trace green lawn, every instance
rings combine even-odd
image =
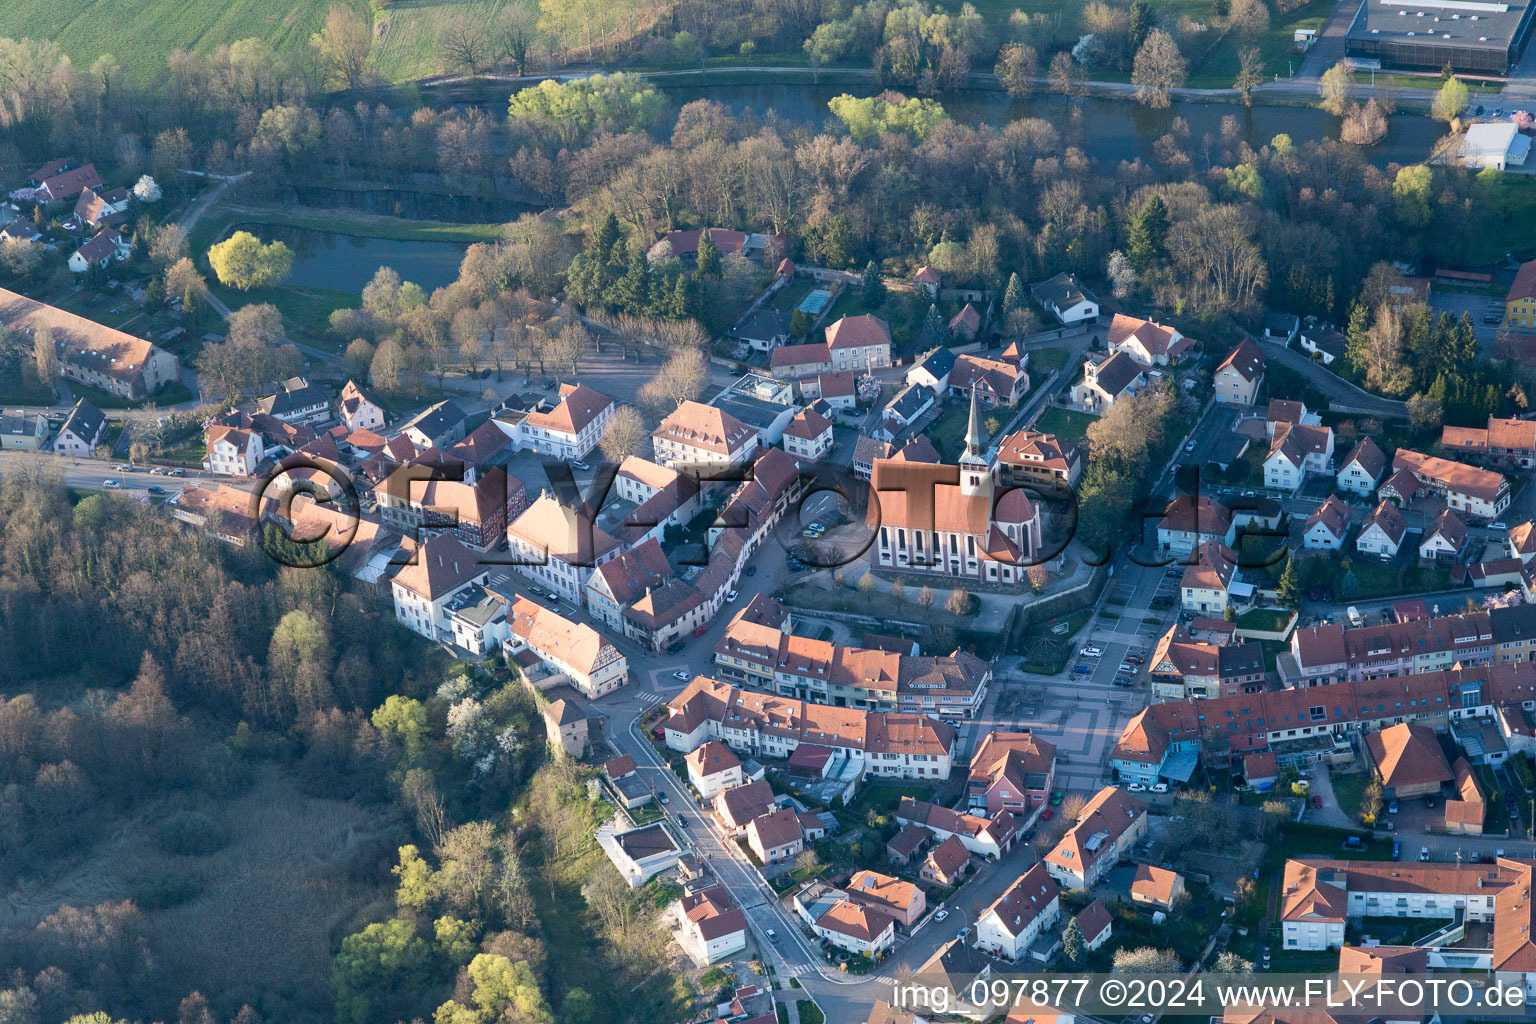
[[[289,335],[305,343],[332,351],[339,351],[348,339],[339,339],[327,333],[329,315],[336,309],[360,306],[360,296],[340,290],[304,287],[294,284],[285,284],[242,292],[223,286],[214,281],[209,284],[212,291],[233,310],[251,304],[272,303],[282,315]]]
[[[1047,374],[1052,371],[1061,369],[1065,364],[1067,353],[1064,349],[1053,347],[1030,350],[1028,370],[1041,372]]]
[[[1238,618],[1237,624],[1240,628],[1244,628],[1275,632],[1284,628],[1291,616],[1290,612],[1277,609],[1253,609]]]
[[[1080,441],[1086,438],[1087,427],[1098,419],[1088,414],[1049,406],[1036,421],[1033,428],[1038,431],[1055,435],[1064,442]]]
[[[1264,66],[1264,79],[1272,82],[1277,75],[1284,79],[1291,68],[1299,69],[1304,56],[1294,45],[1294,32],[1299,29],[1320,29],[1334,6],[1332,0],[1315,0],[1291,15],[1272,14],[1270,31],[1253,40],[1245,40],[1229,34],[1216,43],[1198,63],[1190,50],[1192,65],[1187,84],[1193,87],[1218,88],[1231,88],[1240,69],[1239,51],[1249,45],[1256,46],[1260,51]]]
[[[354,210],[293,206],[249,209],[239,212],[217,209],[201,219],[189,236],[189,248],[199,259],[234,224],[277,224],[356,236],[409,241],[492,242],[503,238],[505,225],[501,223],[459,223],[399,218]]]
[[[1339,808],[1355,821],[1359,821],[1359,810],[1365,789],[1371,779],[1365,771],[1345,774],[1336,774],[1332,776],[1332,786]]]
[[[1440,568],[1422,568],[1414,566],[1387,565],[1359,561],[1351,563],[1351,571],[1358,584],[1358,592],[1353,596],[1361,601],[1404,594],[1438,591],[1448,589],[1451,585],[1449,569]]]

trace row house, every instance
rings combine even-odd
[[[1490,665],[1495,661],[1494,612],[1479,612],[1430,617],[1356,628],[1337,623],[1299,629],[1292,634],[1290,648],[1297,675],[1288,681],[1293,686],[1309,687],[1333,683],[1439,671],[1460,664],[1466,666]]]
[[[574,622],[520,595],[512,603],[509,621],[509,636],[502,647],[510,662],[524,650],[531,651],[548,670],[565,675],[576,689],[589,699],[596,699],[620,688],[628,682],[627,659],[616,647],[587,625]]]
[[[1393,459],[1393,472],[1407,470],[1432,493],[1442,496],[1451,508],[1483,520],[1494,519],[1509,506],[1510,490],[1507,480],[1498,473],[1400,448]]]
[[[1536,667],[1525,661],[1407,675],[1373,678],[1203,700],[1163,702],[1151,705],[1126,726],[1111,756],[1111,765],[1122,779],[1145,782],[1168,776],[1169,768],[1201,756],[1202,743],[1223,760],[1263,751],[1272,752],[1281,764],[1306,764],[1322,759],[1351,735],[1367,733],[1405,722],[1417,722],[1442,731],[1455,720],[1474,716],[1493,717],[1506,705],[1529,711],[1536,707]]]
[[[1104,787],[1091,798],[1072,827],[1045,857],[1043,862],[1047,873],[1062,888],[1079,890],[1091,888],[1101,879],[1145,837],[1148,825],[1147,805],[1119,788]]]
[[[517,571],[537,584],[543,585],[578,607],[582,605],[592,573],[604,563],[619,556],[621,544],[595,523],[585,508],[572,510],[546,491],[507,526],[507,540]]]
[[[834,372],[828,347],[824,341],[797,345],[784,345],[773,350],[769,363],[769,369],[775,377],[797,379],[830,374]],[[852,374],[845,366],[840,372]]]
[[[1441,445],[1448,451],[1464,455],[1483,463],[1503,467],[1529,469],[1536,465],[1536,421],[1516,419],[1503,419],[1489,416],[1486,428],[1443,427]]]
[[[830,707],[773,695],[753,693],[701,675],[668,703],[669,718],[662,725],[667,747],[684,753],[711,739],[721,740],[738,752],[757,757],[788,758],[803,742],[825,747],[853,762],[862,762],[866,775],[942,781],[951,771],[955,729],[927,716]]]
[[[279,392],[260,398],[256,403],[256,413],[268,415],[287,423],[313,427],[326,422],[331,418],[331,403],[327,394],[310,383],[307,378],[300,376],[282,381]]]
[[[597,567],[587,583],[585,602],[589,613],[604,626],[621,635],[626,635],[625,610],[653,590],[663,586],[673,579],[673,572],[664,552],[656,538],[648,538],[636,546]]]
[[[1265,684],[1266,673],[1261,645],[1251,641],[1222,645],[1196,640],[1185,626],[1175,624],[1159,640],[1147,665],[1154,697],[1161,699],[1205,698],[1261,690]]]

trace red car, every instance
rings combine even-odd
[[[1316,809],[1321,809],[1323,806],[1323,801],[1321,795],[1314,795],[1312,798],[1312,806]]]
[[[1043,809],[1040,815],[1040,820],[1044,821],[1052,818],[1054,814],[1054,810],[1048,807]]]

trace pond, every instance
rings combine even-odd
[[[389,266],[399,273],[402,279],[416,283],[429,293],[456,280],[467,244],[441,241],[391,240],[281,225],[236,225],[237,229],[249,231],[265,241],[281,240],[294,252],[294,260],[288,283],[359,293],[380,267]]]

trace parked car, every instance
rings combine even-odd
[[[1430,859],[1430,850],[1426,847],[1421,847],[1418,859],[1421,862],[1428,862]]]
[[[184,477],[186,473],[185,469],[177,467],[168,471],[166,475],[174,477]]]
[[[1047,821],[1051,819],[1055,813],[1053,809],[1048,807],[1041,811],[1040,820]]]
[[[685,829],[689,827],[689,823],[687,817],[682,815],[678,815],[677,820],[680,827]]]
[[[775,929],[770,928],[765,932],[770,942],[777,943],[778,939]]]
[[[680,653],[684,650],[684,642],[680,641],[675,641],[666,648],[666,654],[673,655]]]
[[[584,461],[578,460],[574,460],[571,464],[574,469],[581,471],[585,471],[590,469],[590,465]]]
[[[1141,656],[1136,654],[1127,654],[1124,659],[1126,661],[1138,665],[1144,664],[1145,659]]]
[[[729,590],[726,596],[726,601],[729,603],[734,603],[738,597],[738,590]]]
[[[1388,813],[1392,815],[1397,815],[1399,812],[1399,806],[1397,800],[1393,798],[1388,805]]]
[[[1051,806],[1059,806],[1064,799],[1064,791],[1056,791],[1051,794],[1049,802]]]
[[[1147,786],[1146,785],[1138,783],[1131,783],[1126,787],[1128,792],[1138,793],[1147,791]]]
[[[1169,785],[1163,782],[1159,782],[1151,787],[1151,792],[1156,793],[1167,793],[1169,790]]]
[[[745,567],[744,574],[749,577],[755,576],[758,567],[754,564],[750,564]]]
[[[1080,653],[1085,657],[1097,658],[1102,656],[1102,650],[1096,646],[1085,646]]]
[[[691,678],[690,674],[685,670],[678,670],[673,673],[673,678],[686,682]]]
[[[663,791],[658,791],[658,801],[662,804],[666,805],[669,801],[668,795]]]
[[[1135,685],[1131,678],[1124,676],[1117,676],[1112,680],[1112,685],[1119,688],[1131,688]]]
[[[934,922],[942,922],[948,917],[949,913],[947,909],[940,909],[934,913]]]
[[[1321,809],[1323,806],[1323,798],[1319,795],[1312,795],[1312,805],[1314,809]]]
[[[1136,666],[1128,661],[1122,661],[1119,667],[1119,671],[1123,673],[1129,673],[1134,674],[1137,670]]]

